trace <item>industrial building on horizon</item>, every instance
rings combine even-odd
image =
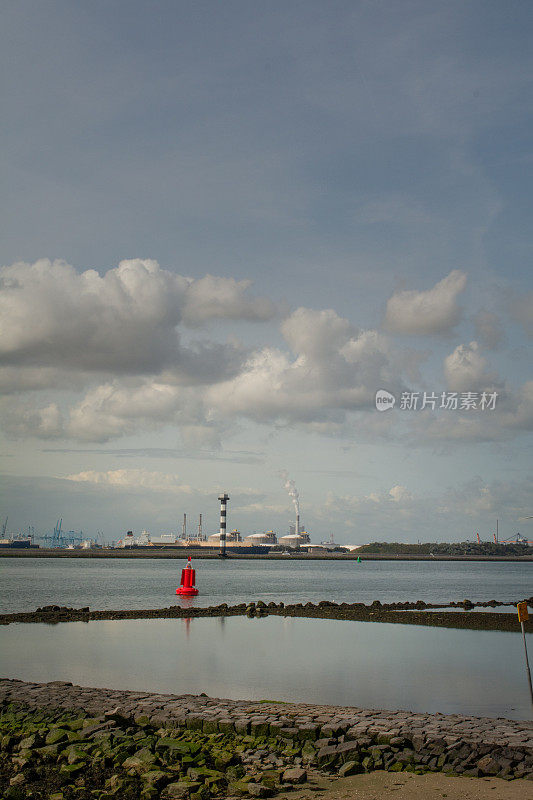
[[[296,516],[295,523],[289,526],[289,533],[278,537],[273,530],[260,533],[254,532],[243,537],[240,531],[235,529],[227,533],[226,529],[227,519],[227,505],[230,498],[226,492],[221,493],[218,498],[220,503],[220,531],[206,537],[203,532],[202,514],[199,514],[198,533],[191,537],[187,531],[187,513],[183,515],[182,533],[180,537],[169,534],[153,537],[145,529],[137,539],[130,530],[117,544],[118,548],[141,547],[219,548],[221,557],[225,555],[227,548],[231,551],[253,552],[264,552],[273,549],[297,550],[311,543],[309,534],[304,530],[300,522],[300,514],[299,497],[293,481],[288,481],[289,493],[293,498]],[[324,549],[325,543],[314,546]]]
[[[298,549],[303,546],[311,544],[310,537],[306,531],[301,529],[299,535],[291,532],[285,535],[279,536],[272,530],[243,536],[239,530],[235,529],[225,533],[223,540],[230,551],[236,546],[243,548],[259,548],[263,550],[281,546],[287,549]],[[192,536],[179,537],[173,534],[166,534],[154,536],[144,529],[139,536],[135,537],[132,531],[128,531],[126,535],[115,545],[120,548],[137,547],[164,547],[221,548],[221,533],[217,532],[206,537]],[[294,526],[290,527],[294,530]]]

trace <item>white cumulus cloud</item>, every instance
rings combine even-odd
[[[473,341],[468,344],[459,344],[452,353],[444,359],[444,371],[448,387],[454,391],[477,391],[493,387],[498,383],[498,379],[492,374],[488,372],[486,358],[482,355],[477,341]]]
[[[158,379],[146,378],[140,382],[119,380],[100,385],[88,391],[81,401],[72,407],[65,428],[68,435],[76,440],[104,442],[121,436],[132,434],[140,429],[154,429],[164,424],[187,425],[202,423],[203,419],[201,408],[198,403],[197,395],[193,388],[178,386],[162,382]]]
[[[248,296],[248,291],[252,284],[251,280],[238,280],[209,275],[200,279],[190,282],[185,293],[185,302],[183,310],[183,320],[189,325],[193,326],[201,324],[211,319],[227,319],[260,321],[272,319],[276,314],[276,308],[272,302],[266,298],[254,298]]]
[[[413,495],[409,492],[405,486],[399,485],[395,485],[390,489],[389,494],[390,498],[396,503],[400,504],[401,503],[408,502],[413,499]]]
[[[465,288],[467,279],[466,274],[458,270],[454,270],[430,289],[425,291],[407,290],[396,292],[387,302],[384,324],[387,329],[394,333],[418,335],[439,334],[448,333],[461,319],[461,310],[457,301],[459,295]]]
[[[347,411],[371,407],[376,390],[380,385],[399,386],[401,382],[385,337],[374,331],[360,331],[332,310],[317,311],[300,307],[282,323],[281,330],[294,355],[269,346],[253,354],[236,377],[208,388],[205,398],[206,407],[223,416],[243,415],[262,422],[274,420],[312,423],[323,422],[342,422]]]
[[[234,367],[240,356],[238,348],[207,342],[183,345],[179,326],[200,324],[212,319],[266,320],[275,314],[275,308],[269,301],[247,296],[250,282],[210,276],[196,280],[162,269],[157,262],[149,259],[124,260],[101,276],[95,269],[79,273],[66,262],[42,259],[32,264],[21,262],[0,269],[0,366],[38,368],[42,371],[31,376],[38,388],[45,375],[45,369],[122,374],[140,374],[155,373],[164,368],[179,369],[187,380],[202,381],[216,369],[218,374]],[[16,375],[5,374],[4,378],[12,377],[16,384]]]

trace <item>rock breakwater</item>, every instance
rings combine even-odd
[[[196,800],[230,796],[266,797],[308,781],[311,785],[318,774],[345,775],[381,769],[419,773],[442,771],[452,775],[495,776],[508,780],[519,778],[533,779],[533,723],[523,721],[297,704],[224,700],[204,696],[168,695],[81,687],[62,682],[42,684],[3,679],[0,683],[0,789],[7,800],[48,797],[52,800],[130,798]]]
[[[377,600],[368,606],[362,603],[338,603],[327,601],[288,604],[271,602],[267,604],[262,601],[229,605],[225,603],[216,606],[185,608],[177,605],[158,609],[92,610],[88,607],[74,608],[56,605],[49,605],[37,608],[34,612],[0,614],[0,624],[43,622],[47,624],[74,621],[84,621],[140,619],[234,616],[241,615],[264,617],[270,615],[408,624],[477,630],[518,631],[519,627],[516,613],[489,613],[472,610],[476,608],[516,607],[516,603],[501,602],[494,600],[474,603],[467,599],[460,601],[451,601],[446,604],[431,604],[423,601],[385,604]],[[526,630],[533,630],[533,619],[526,623]],[[525,601],[533,609],[533,597]]]

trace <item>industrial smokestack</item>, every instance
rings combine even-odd
[[[182,539],[185,540],[186,540],[187,536],[186,529],[186,514],[185,512],[183,516],[182,533]]]
[[[225,557],[226,553],[226,509],[227,501],[230,499],[226,492],[219,496],[220,506],[220,555]]]
[[[286,470],[284,470],[280,473],[284,482],[284,486],[292,500],[296,514],[296,520],[295,533],[299,536],[300,530],[300,515],[299,494],[294,481],[290,479]]]
[[[200,512],[199,519],[198,534],[198,538],[201,542],[202,538],[202,515]]]

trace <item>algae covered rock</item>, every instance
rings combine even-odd
[[[42,747],[35,749],[33,752],[37,757],[43,760],[56,759],[59,753],[60,749],[58,745],[46,745]]]
[[[30,750],[35,747],[38,747],[42,742],[41,738],[37,734],[33,734],[21,740],[19,744],[19,751],[26,750]]]
[[[235,759],[234,753],[227,751],[214,751],[213,755],[215,766],[218,769],[224,771],[229,767]]]
[[[187,771],[187,775],[191,780],[196,781],[204,782],[209,778],[216,780],[221,780],[225,777],[222,772],[203,767],[190,767]]]
[[[155,751],[170,751],[177,754],[189,755],[196,751],[196,749],[193,745],[193,743],[178,740],[168,737],[162,737],[155,742]]]
[[[226,775],[227,779],[236,781],[245,775],[244,767],[240,764],[230,765],[226,771]]]
[[[276,770],[272,769],[263,771],[260,782],[265,786],[273,789],[280,783],[281,779],[282,772],[280,770]]]
[[[196,791],[190,793],[190,800],[209,800],[210,794],[208,789],[205,785],[201,785]]]
[[[196,782],[184,781],[176,781],[168,784],[161,793],[161,800],[183,800],[189,797],[190,794],[195,792],[200,788],[201,784]]]
[[[145,747],[139,750],[131,756],[125,759],[122,763],[122,767],[127,770],[132,769],[138,772],[150,770],[158,758],[152,753],[150,749]]]
[[[301,751],[303,759],[307,761],[312,761],[316,755],[317,749],[311,741],[306,741],[303,746]]]
[[[79,775],[83,771],[85,767],[85,763],[78,763],[76,764],[62,764],[59,770],[59,775],[63,778],[65,782],[68,782]]]
[[[55,728],[50,731],[47,735],[45,741],[46,745],[52,745],[61,743],[69,740],[69,731],[65,729]]]
[[[360,762],[353,760],[345,762],[340,768],[339,771],[339,777],[345,777],[361,772],[362,768]]]
[[[12,787],[18,787],[22,786],[27,783],[27,779],[25,775],[22,773],[17,774],[17,775],[10,779],[9,784]]]
[[[150,770],[142,775],[142,781],[149,786],[157,789],[161,788],[172,781],[173,777],[172,775],[161,770]]]
[[[12,750],[15,745],[17,741],[15,737],[9,734],[6,734],[0,738],[0,749],[3,751],[8,751]]]

